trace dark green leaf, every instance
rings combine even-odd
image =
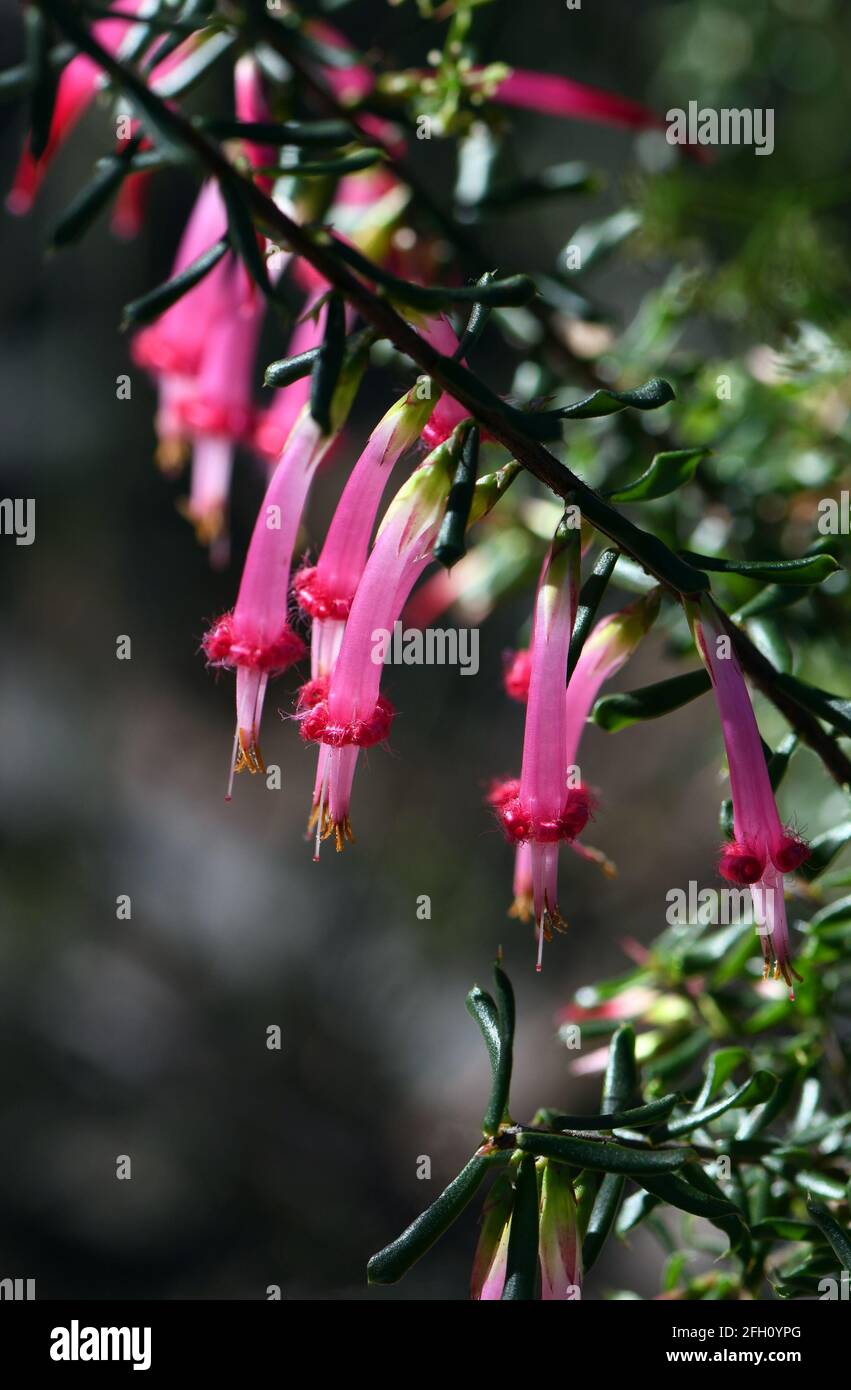
[[[322,345],[313,366],[311,376],[310,411],[312,417],[326,435],[332,433],[332,404],[345,358],[346,330],[345,308],[342,298],[333,293],[327,300],[325,328]]]
[[[711,682],[705,670],[701,669],[628,692],[606,696],[597,701],[592,711],[592,720],[607,732],[614,732],[644,720],[657,718],[678,709],[703,694],[710,688]]]
[[[806,1208],[828,1242],[845,1270],[851,1272],[851,1237],[848,1230],[839,1224],[835,1217],[822,1203],[808,1199]]]
[[[353,140],[353,128],[343,120],[289,121],[280,122],[240,121],[235,119],[209,118],[199,121],[200,127],[218,139],[239,138],[260,145],[291,145],[301,147],[315,146],[333,148],[348,144]]]
[[[609,500],[615,503],[623,503],[653,500],[670,494],[692,478],[699,462],[711,452],[707,447],[663,452],[655,455],[648,469],[631,484],[608,494]]]
[[[371,1258],[367,1268],[369,1283],[396,1283],[454,1222],[475,1194],[494,1162],[503,1161],[504,1155],[484,1155],[476,1154],[434,1202],[392,1243]]]
[[[839,696],[807,684],[791,675],[779,673],[775,682],[777,686],[795,699],[797,703],[821,719],[831,724],[842,733],[851,736],[851,700]]]
[[[103,160],[94,177],[74,198],[54,228],[51,238],[51,246],[56,249],[76,242],[89,228],[119,190],[141,141],[141,137],[133,137],[120,152]]]
[[[180,299],[206,276],[230,249],[228,237],[223,237],[200,256],[188,267],[170,280],[127,305],[124,310],[122,328],[136,327],[153,321]]]
[[[779,561],[730,561],[684,550],[683,557],[703,569],[715,572],[732,573],[751,579],[785,585],[818,585],[842,568],[830,554],[808,555],[795,560]]]
[[[587,1273],[595,1262],[609,1234],[619,1209],[625,1182],[624,1176],[610,1173],[604,1176],[596,1195],[590,1215],[582,1249],[582,1259],[583,1269]]]
[[[851,821],[846,821],[819,835],[810,844],[809,858],[797,871],[799,875],[809,881],[816,879],[830,864],[851,840]]]
[[[509,1119],[509,1099],[513,1062],[513,1051],[516,1007],[513,990],[509,979],[498,960],[494,965],[494,982],[498,1016],[500,1047],[498,1062],[493,1081],[493,1088],[485,1121],[490,1133],[495,1133],[504,1119]]]
[[[482,303],[494,306],[515,306],[527,303],[535,293],[535,284],[529,277],[520,275],[500,280],[494,279],[484,286],[479,283],[462,286],[419,286],[401,279],[365,257],[353,247],[332,236],[330,240],[336,254],[362,276],[384,287],[393,299],[423,309],[435,309],[454,303]]]
[[[268,387],[283,388],[311,373],[320,352],[320,348],[316,347],[307,350],[292,357],[275,361],[267,366],[264,376],[264,385]]]
[[[688,1149],[635,1149],[607,1141],[595,1141],[566,1135],[524,1130],[517,1135],[516,1145],[521,1151],[559,1160],[577,1167],[605,1173],[615,1173],[642,1178],[645,1174],[668,1173],[681,1167],[694,1154]]]
[[[728,1096],[721,1098],[699,1110],[695,1109],[685,1116],[669,1122],[667,1126],[667,1133],[672,1137],[678,1137],[691,1132],[695,1129],[711,1122],[729,1109],[752,1104],[763,1103],[768,1100],[775,1090],[777,1083],[776,1077],[768,1071],[759,1071]]]
[[[585,1131],[608,1130],[620,1128],[640,1128],[661,1122],[667,1118],[680,1099],[676,1092],[652,1102],[627,1110],[609,1112],[596,1115],[585,1116],[548,1112],[547,1126],[552,1129]]]
[[[473,306],[468,319],[466,327],[453,354],[454,360],[461,361],[477,345],[488,319],[491,310],[487,304],[477,301]],[[494,272],[485,272],[479,279],[478,284],[483,287],[492,283],[495,277]]]
[[[219,185],[227,213],[230,240],[256,284],[267,297],[273,294],[267,266],[253,221],[237,184],[229,179],[222,178]]]
[[[466,436],[447,500],[446,509],[433,550],[434,559],[440,564],[449,569],[466,554],[466,534],[478,471],[480,434],[477,426],[472,426]]]
[[[622,1238],[649,1216],[659,1203],[659,1199],[643,1189],[631,1194],[621,1206],[616,1225],[616,1233]]]
[[[653,378],[642,386],[621,392],[602,387],[576,403],[545,413],[560,419],[582,419],[603,417],[630,408],[641,410],[657,409],[675,399],[675,393],[669,383],[659,378]]]
[[[538,1232],[539,1220],[538,1189],[535,1160],[531,1155],[523,1155],[516,1174],[514,1204],[509,1234],[505,1280],[502,1296],[503,1301],[529,1301],[535,1298],[538,1269]]]
[[[695,1103],[694,1110],[701,1110],[712,1100],[735,1070],[750,1055],[745,1047],[731,1046],[713,1051],[707,1061],[704,1084]]]
[[[763,617],[749,619],[748,632],[758,650],[778,671],[787,672],[792,668],[792,651],[780,626],[770,618]]]
[[[605,1114],[623,1111],[632,1104],[638,1093],[638,1074],[635,1055],[635,1033],[631,1024],[625,1022],[619,1026],[610,1043],[601,1097],[601,1111]]]
[[[594,622],[599,606],[619,557],[619,551],[612,549],[605,549],[597,559],[592,572],[582,587],[579,598],[574,626],[570,644],[567,673],[569,681]]]
[[[46,15],[32,4],[26,4],[24,11],[26,32],[27,66],[31,77],[30,94],[30,150],[35,160],[39,160],[47,148],[53,118],[59,75],[51,61],[51,34],[49,21]]]

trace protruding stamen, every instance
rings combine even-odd
[[[232,799],[234,777],[237,763],[237,752],[239,744],[239,728],[237,723],[234,734],[226,795],[225,799],[229,803]]]
[[[249,732],[239,727],[238,733],[239,747],[240,751],[234,769],[237,774],[246,770],[251,774],[265,773],[266,769],[257,739],[256,728]]]

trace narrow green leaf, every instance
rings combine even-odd
[[[679,1093],[673,1093],[655,1101],[630,1109],[585,1116],[548,1112],[548,1127],[557,1130],[601,1131],[623,1128],[640,1128],[660,1123],[668,1117],[680,1099]]]
[[[618,1028],[610,1042],[601,1098],[601,1112],[606,1113],[616,1113],[627,1109],[638,1093],[638,1073],[635,1054],[635,1033],[631,1024],[623,1023]]]
[[[311,372],[310,413],[325,435],[332,433],[332,403],[343,366],[345,355],[346,333],[345,306],[339,294],[331,294],[327,302],[323,341]]]
[[[778,671],[787,672],[792,668],[792,651],[781,627],[773,619],[766,617],[749,619],[748,632],[758,650]]]
[[[774,1092],[778,1079],[770,1072],[764,1070],[757,1072],[728,1096],[721,1098],[699,1110],[694,1110],[685,1116],[669,1122],[667,1126],[667,1134],[672,1137],[678,1137],[690,1133],[697,1128],[710,1123],[728,1110],[733,1108],[766,1102]]]
[[[56,249],[69,245],[79,240],[109,203],[118,190],[130,170],[131,164],[141,142],[141,137],[133,137],[118,153],[101,161],[93,179],[74,197],[66,210],[55,226],[50,239],[51,246]]]
[[[30,150],[35,160],[39,160],[47,148],[54,111],[59,74],[51,61],[51,33],[49,20],[45,14],[33,4],[27,4],[24,10],[24,19],[26,30],[27,67],[31,77],[29,118],[30,124]]]
[[[567,676],[569,681],[594,622],[601,601],[610,580],[620,553],[614,549],[606,549],[598,556],[591,574],[583,585],[579,597],[575,621],[569,649]]]
[[[748,1050],[739,1046],[731,1046],[713,1051],[707,1061],[704,1084],[695,1102],[693,1109],[699,1112],[714,1098],[735,1070],[749,1055]]]
[[[607,732],[615,732],[641,721],[660,717],[684,706],[710,689],[711,681],[706,671],[701,669],[628,692],[606,696],[598,699],[593,708],[591,717],[596,724]]]
[[[824,871],[851,840],[851,821],[846,821],[821,834],[811,841],[809,858],[797,871],[800,876],[809,881],[816,879]]]
[[[466,1006],[468,1011],[478,1024],[487,1048],[492,1072],[492,1079],[495,1080],[499,1061],[500,1045],[499,1020],[496,1003],[491,995],[476,985],[469,992],[466,999]]]
[[[669,494],[683,485],[693,477],[699,462],[712,452],[707,447],[662,452],[655,455],[648,469],[632,483],[620,489],[607,494],[612,503],[624,503],[654,500]]]
[[[224,118],[209,118],[198,121],[199,126],[214,137],[223,139],[238,138],[260,145],[291,145],[301,147],[315,146],[332,148],[349,144],[353,138],[353,128],[347,122],[335,119],[308,121],[287,121],[279,122],[245,121]]]
[[[223,237],[209,248],[188,267],[168,281],[125,306],[122,322],[122,329],[139,326],[153,321],[180,299],[204,278],[230,249],[228,237]]]
[[[266,263],[251,216],[243,200],[238,186],[228,178],[222,178],[218,184],[226,207],[230,240],[256,284],[268,298],[273,294]]]
[[[485,1155],[475,1154],[436,1200],[393,1242],[371,1258],[367,1267],[369,1283],[396,1283],[453,1223],[470,1201],[495,1162],[504,1160],[507,1155]]]
[[[822,1203],[808,1199],[806,1208],[828,1242],[845,1270],[851,1272],[851,1235],[847,1229],[842,1227],[831,1212]]]
[[[738,1216],[737,1208],[729,1200],[712,1196],[699,1190],[678,1174],[669,1173],[658,1175],[645,1174],[640,1180],[648,1192],[667,1204],[685,1212],[713,1221],[719,1218]]]
[[[497,1005],[500,1048],[491,1097],[485,1118],[486,1132],[495,1134],[504,1120],[509,1118],[509,1100],[513,1061],[513,1050],[516,1008],[513,990],[509,979],[498,960],[494,965],[495,996]]]
[[[490,307],[485,303],[479,301],[474,303],[469,316],[466,327],[453,354],[454,361],[462,361],[465,357],[477,344],[484,330],[490,314]],[[496,275],[492,272],[485,272],[478,281],[479,286],[485,287],[493,282]]]
[[[264,374],[264,385],[268,387],[280,388],[285,387],[311,373],[320,352],[320,347],[315,347],[288,358],[275,361],[268,365]]]
[[[851,736],[851,700],[810,685],[789,674],[778,673],[775,684],[813,714],[831,724],[841,733]]]
[[[732,573],[751,579],[785,585],[818,585],[842,568],[833,556],[825,553],[806,556],[794,560],[778,561],[731,561],[683,550],[683,557],[703,569],[715,572]]]
[[[846,1194],[844,1183],[826,1174],[813,1171],[801,1170],[794,1175],[795,1185],[805,1192],[827,1200],[840,1202],[845,1200]]]
[[[603,219],[589,223],[577,228],[559,259],[568,272],[576,274],[584,273],[613,252],[641,226],[641,216],[637,211],[626,208]]]
[[[763,1238],[796,1241],[810,1241],[815,1237],[817,1228],[810,1222],[789,1217],[768,1217],[755,1222],[751,1227],[751,1232],[755,1239]]]
[[[608,1173],[603,1178],[596,1195],[590,1215],[582,1249],[582,1259],[583,1269],[587,1273],[595,1262],[609,1234],[619,1210],[626,1178],[621,1175]]]
[[[793,1067],[780,1077],[776,1088],[770,1098],[743,1118],[736,1132],[736,1141],[748,1141],[753,1139],[766,1129],[791,1102],[799,1086],[801,1074],[797,1067]]]
[[[538,1269],[538,1234],[539,1220],[538,1189],[535,1160],[531,1155],[525,1155],[520,1161],[515,1181],[515,1195],[508,1243],[506,1275],[502,1296],[503,1301],[529,1301],[535,1298]]]
[[[518,275],[501,280],[495,278],[485,285],[479,283],[461,286],[419,286],[397,277],[333,235],[330,240],[335,253],[358,273],[385,288],[394,300],[423,309],[432,309],[455,303],[483,303],[494,306],[517,306],[527,303],[535,293],[535,284],[528,276]]]
[[[597,1141],[566,1135],[524,1130],[517,1135],[516,1145],[521,1151],[559,1160],[579,1168],[585,1168],[595,1172],[614,1173],[642,1178],[646,1174],[668,1173],[680,1168],[694,1155],[690,1149],[635,1149],[607,1141]]]
[[[659,378],[654,378],[639,387],[624,391],[615,391],[608,388],[600,388],[576,403],[545,413],[561,419],[583,419],[604,417],[628,408],[643,410],[657,409],[675,399],[675,393],[669,383]]]
[[[466,535],[478,472],[480,435],[478,427],[474,425],[467,434],[455,472],[447,501],[446,509],[433,550],[434,559],[448,570],[466,554]]]
[[[615,1229],[618,1236],[622,1238],[648,1217],[659,1204],[659,1199],[644,1189],[633,1193],[623,1202],[618,1215]]]

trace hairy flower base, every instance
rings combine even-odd
[[[347,746],[368,747],[384,741],[388,737],[395,711],[390,702],[380,695],[369,718],[359,718],[346,722],[335,722],[330,715],[328,700],[324,697],[311,704],[301,719],[301,735],[307,741],[319,742],[331,748],[339,748]],[[309,686],[317,685],[321,682],[309,682]]]
[[[306,649],[302,639],[286,625],[282,628],[277,637],[269,641],[259,641],[250,633],[241,630],[232,613],[222,616],[204,637],[202,647],[210,665],[231,668],[245,668],[268,674],[280,673],[303,657]]]
[[[768,858],[758,846],[742,841],[732,840],[722,847],[718,866],[719,872],[726,880],[739,886],[749,886],[762,879]],[[791,873],[801,866],[809,856],[809,845],[798,836],[788,832],[769,855],[774,866],[781,873]]]
[[[489,802],[495,809],[507,837],[513,843],[552,844],[574,840],[584,829],[591,815],[592,799],[588,788],[583,785],[566,790],[562,808],[557,817],[543,819],[536,815],[534,808],[520,797],[520,780],[511,780],[493,785],[488,796]]]
[[[352,596],[336,594],[322,581],[316,566],[304,566],[295,576],[293,583],[296,597],[301,609],[314,618],[343,621],[348,618],[351,607]]]

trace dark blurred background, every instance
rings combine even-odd
[[[573,1079],[553,1018],[581,984],[622,967],[621,937],[647,941],[662,928],[667,888],[706,878],[718,838],[719,744],[713,708],[704,700],[669,719],[611,737],[589,727],[581,766],[602,797],[592,839],[618,861],[616,881],[565,853],[560,873],[570,932],[546,950],[543,975],[535,976],[532,933],[507,918],[512,858],[481,802],[488,778],[519,766],[523,716],[501,693],[501,660],[528,616],[530,595],[514,597],[481,628],[481,673],[468,679],[451,668],[393,668],[386,688],[400,711],[389,750],[375,749],[357,773],[354,807],[356,847],[313,864],[304,833],[315,760],[276,709],[289,709],[295,677],[271,687],[263,752],[283,769],[282,791],[240,778],[232,806],[222,800],[232,729],[232,680],[207,673],[197,648],[207,620],[231,605],[260,488],[258,465],[242,457],[236,476],[231,567],[215,574],[174,505],[178,491],[152,465],[154,392],[118,332],[121,304],[165,278],[194,189],[180,173],[157,178],[146,231],[131,245],[113,239],[104,219],[79,248],[45,259],[47,232],[109,142],[104,113],[92,110],[56,162],[31,217],[2,220],[3,495],[36,498],[36,543],[27,549],[2,538],[0,977],[0,1275],[36,1278],[38,1297],[262,1299],[273,1283],[290,1299],[463,1298],[476,1239],[476,1207],[397,1289],[366,1291],[365,1261],[432,1199],[472,1151],[487,1085],[487,1058],[463,1000],[502,942],[519,999],[514,1113],[528,1117],[539,1104],[595,1107],[598,1083]],[[540,1],[494,5],[483,26],[487,56],[550,70],[665,108],[695,99],[777,107],[778,155],[747,166],[783,162],[788,183],[847,168],[847,65],[838,36],[842,5],[825,0],[748,4],[594,2],[574,11]],[[617,205],[637,156],[634,136],[592,125],[518,113],[516,151],[529,168],[581,157],[609,174],[609,190],[594,199],[551,202],[496,221],[483,232],[493,263],[507,269],[546,270],[579,222]],[[356,2],[335,17],[352,39],[418,62],[433,41],[412,7]],[[661,1258],[642,1231],[598,1262],[585,1296],[625,1287],[652,1295]],[[596,282],[600,297],[622,325],[668,269],[663,259],[634,257]],[[371,374],[346,437],[349,461],[400,383],[389,373]],[[347,458],[340,454],[318,483],[304,543],[316,542],[340,488]],[[677,670],[652,638],[616,684],[636,686]],[[2,185],[8,188],[23,133],[23,112],[3,109]],[[19,18],[8,4],[0,21],[4,67],[21,56]],[[815,830],[831,815],[829,792],[806,811]],[[439,195],[441,155],[417,151]],[[132,1157],[132,1181],[115,1180],[117,1155]],[[132,636],[132,661],[114,659],[119,634]],[[116,376],[131,373],[132,399],[116,400]],[[118,894],[131,896],[132,920],[116,920]],[[281,1026],[281,1051],[266,1049],[268,1026]],[[505,387],[506,368],[491,348],[495,384]],[[420,894],[431,896],[431,921],[416,917]],[[417,1179],[419,1156],[431,1157],[431,1181]],[[285,347],[270,330],[265,360]],[[801,797],[815,775],[805,759]]]

